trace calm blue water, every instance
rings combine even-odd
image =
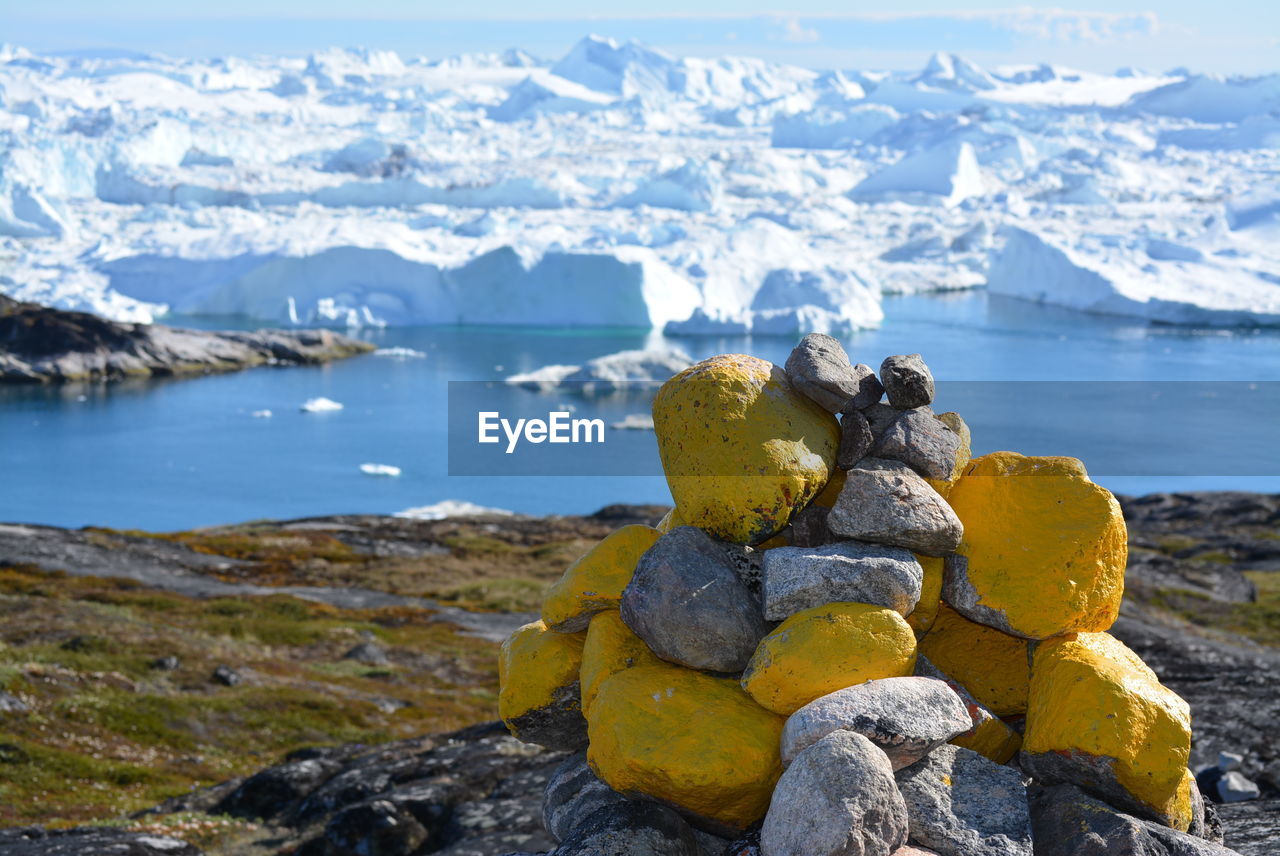
[[[577,363],[618,350],[662,344],[644,331],[563,332],[467,329],[401,328],[364,334],[381,347],[404,346],[426,352],[426,359],[402,361],[367,356],[315,368],[261,369],[200,379],[89,387],[0,389],[0,520],[165,530],[248,520],[347,512],[393,512],[450,498],[538,514],[588,512],[610,502],[669,502],[666,486],[660,477],[451,477],[446,474],[445,395],[447,381],[496,379],[551,363]],[[887,354],[920,351],[941,381],[1280,381],[1280,331],[1211,331],[1156,327],[1056,310],[974,294],[898,298],[886,302],[886,324],[845,341],[852,358],[876,365]],[[1195,418],[1169,420],[1148,445],[1188,459],[1203,454],[1207,465],[1186,470],[1204,475],[1098,477],[1116,492],[1232,488],[1280,492],[1280,469],[1270,437],[1276,411],[1269,404],[1246,412],[1201,407]],[[987,423],[968,413],[977,452],[1000,448],[1076,454],[1089,464],[1106,435],[1093,429],[1096,416],[1083,407],[1069,428],[1070,448],[1039,448],[1046,436],[1029,413],[1024,424],[1015,405]],[[746,352],[781,363],[794,343],[788,340],[725,338],[670,341],[698,358],[721,352]],[[576,402],[579,416],[603,415],[609,422],[642,408],[625,404]],[[344,411],[301,414],[299,404],[318,395],[344,403]],[[366,461],[401,466],[401,478],[373,478],[358,471]],[[650,432],[612,432],[633,447],[654,446]],[[1235,454],[1235,463],[1214,469],[1214,455]],[[270,420],[250,416],[263,408],[275,412]],[[228,326],[182,318],[182,324]]]

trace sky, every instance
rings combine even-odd
[[[935,50],[948,50],[984,65],[1052,62],[1098,72],[1131,67],[1161,70],[1182,66],[1198,71],[1256,73],[1280,70],[1280,3],[1255,0],[1132,2],[1005,6],[950,0],[909,0],[889,13],[885,5],[839,0],[623,0],[541,0],[478,0],[466,4],[429,0],[220,0],[216,4],[151,0],[0,0],[0,40],[39,52],[129,50],[187,56],[302,54],[331,45],[393,49],[405,56],[441,57],[459,53],[520,47],[542,57],[555,58],[586,33],[644,41],[678,55],[746,55],[819,68],[916,68]]]

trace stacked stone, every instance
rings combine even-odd
[[[656,527],[624,526],[583,555],[547,593],[540,620],[518,630],[502,647],[500,713],[514,736],[574,753],[547,786],[544,820],[561,856],[747,856],[883,856],[931,853],[949,855],[1230,853],[1214,841],[1188,766],[1190,711],[1128,648],[1105,632],[1119,615],[1128,540],[1119,504],[1072,459],[998,452],[971,460],[969,430],[958,413],[933,413],[934,381],[920,355],[890,356],[876,371],[851,361],[835,338],[811,333],[781,367],[741,354],[710,358],[672,377],[659,391],[652,406],[659,449],[676,508]]]

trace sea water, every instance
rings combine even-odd
[[[391,328],[357,333],[383,349],[408,349],[423,356],[362,356],[318,367],[263,368],[202,378],[52,387],[0,387],[0,521],[168,530],[250,520],[344,513],[388,513],[453,499],[530,514],[588,513],[610,503],[668,503],[671,497],[658,475],[559,476],[529,475],[449,476],[448,471],[448,381],[495,381],[549,364],[575,364],[620,350],[669,346],[682,348],[693,358],[738,351],[783,363],[795,341],[768,337],[668,339],[646,330],[546,330],[487,328]],[[1034,402],[1019,400],[1025,385],[989,386],[983,396],[965,398],[978,413],[955,404],[973,427],[975,454],[1000,448],[1081,456],[1087,465],[1103,461],[1115,473],[1091,472],[1116,492],[1209,489],[1280,491],[1280,402],[1270,391],[1280,387],[1280,331],[1165,327],[1059,310],[975,293],[888,298],[883,327],[843,337],[852,359],[876,366],[887,354],[921,352],[939,380],[941,409],[950,382],[1067,381],[1110,385],[1101,400],[1113,404],[1055,410],[1054,425],[1037,425]],[[1123,402],[1140,411],[1143,396],[1175,398],[1222,381],[1257,386],[1257,400],[1195,401],[1139,428],[1138,445],[1152,454],[1131,466],[1115,466],[1116,425],[1101,418]],[[632,398],[572,399],[543,395],[544,409],[569,404],[575,417],[598,417],[613,425],[646,408]],[[607,440],[634,457],[657,462],[653,432],[611,430]],[[224,319],[167,319],[171,322],[204,327],[253,326]],[[301,411],[304,402],[323,398],[343,404],[340,410]]]

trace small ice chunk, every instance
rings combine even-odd
[[[269,409],[262,409],[260,410],[256,410],[251,413],[253,418],[267,419],[272,418],[273,412]]]
[[[373,463],[363,463],[360,466],[360,471],[367,475],[381,477],[399,477],[401,474],[401,468],[393,465]]]
[[[394,514],[398,517],[423,520],[438,520],[461,516],[512,516],[514,512],[503,509],[483,506],[463,500],[446,499],[434,504],[406,509]]]
[[[395,346],[397,347],[381,348],[375,350],[373,355],[401,360],[416,359],[421,359],[427,356],[424,352],[406,347]]]
[[[632,413],[626,415],[623,419],[610,425],[611,429],[630,430],[643,430],[654,431],[654,422],[651,414],[639,413]]]
[[[304,412],[321,412],[338,411],[343,409],[343,404],[325,397],[317,397],[306,400],[300,409]]]

